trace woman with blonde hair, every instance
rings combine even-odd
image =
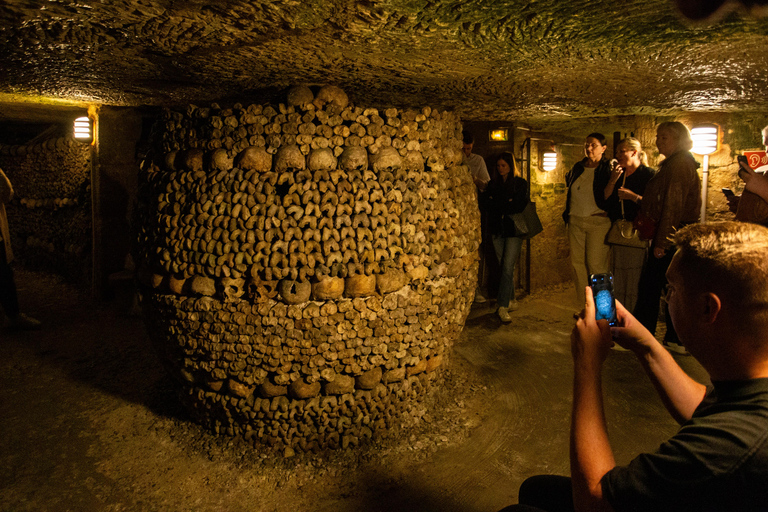
[[[621,219],[634,220],[640,208],[640,204],[647,184],[655,172],[647,166],[647,156],[638,139],[630,137],[624,139],[617,144],[616,157],[618,163],[611,172],[611,177],[604,191],[604,196],[608,202],[607,209],[611,223]],[[611,266],[614,277],[615,297],[630,311],[635,307],[640,276],[646,257],[647,249],[614,244],[612,248]]]
[[[663,122],[657,127],[656,146],[665,159],[660,164],[658,172],[648,182],[640,204],[639,218],[654,227],[648,235],[650,242],[649,254],[640,278],[637,303],[632,314],[654,335],[659,314],[661,293],[667,285],[666,272],[675,251],[672,240],[675,231],[684,226],[698,221],[701,206],[700,179],[697,170],[699,165],[691,154],[692,142],[689,129],[679,121]],[[685,353],[685,349],[680,344],[668,315],[665,314],[667,327],[664,343],[665,347],[674,352]]]

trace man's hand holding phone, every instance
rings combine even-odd
[[[584,310],[579,314],[571,335],[571,350],[575,365],[584,364],[596,372],[605,360],[613,343],[611,339],[611,331],[607,320],[595,320],[596,309],[591,286],[586,286],[586,301]]]
[[[738,206],[740,196],[736,196],[734,192],[729,188],[722,188],[721,190],[725,197],[729,207],[729,212],[736,213]]]
[[[616,301],[617,316],[618,320],[617,325],[611,328],[612,339],[622,347],[632,351],[636,354],[640,355],[649,351],[652,344],[657,344],[658,342],[654,336],[618,301]]]
[[[752,178],[756,176],[755,172],[749,165],[747,157],[744,155],[737,155],[737,161],[739,164],[738,176],[747,184]]]

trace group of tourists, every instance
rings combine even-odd
[[[583,304],[589,275],[611,272],[614,276],[615,296],[654,335],[661,305],[660,299],[666,284],[665,275],[674,253],[672,238],[675,231],[699,220],[701,205],[701,184],[697,169],[699,165],[691,154],[692,142],[690,131],[680,121],[663,122],[657,127],[656,146],[663,159],[656,172],[648,166],[648,158],[639,140],[633,137],[622,139],[616,147],[615,159],[608,159],[606,138],[601,133],[591,133],[585,138],[583,159],[575,164],[566,175],[567,195],[563,218],[567,226],[571,263],[574,272],[577,304]],[[472,153],[472,140],[468,135],[464,145],[466,159],[477,185],[484,216],[483,232],[490,238],[500,273],[496,312],[503,323],[511,322],[510,312],[519,308],[515,296],[515,268],[524,239],[517,235],[511,216],[522,211],[530,200],[530,185],[521,175],[515,157],[507,152],[497,157],[492,179],[481,156]],[[765,208],[763,223],[768,223],[768,180],[742,162],[739,173],[745,183],[744,195],[727,198],[737,220],[755,221],[754,211]],[[632,243],[613,243],[608,234],[618,222],[639,227]],[[663,344],[670,350],[685,354],[668,315],[664,315],[666,327]],[[481,276],[476,294],[476,302],[486,301],[482,289],[485,271],[481,260]],[[768,149],[768,126],[763,131],[764,143]]]
[[[745,183],[743,195],[728,197],[729,208],[736,214],[734,221],[700,222],[701,188],[689,130],[679,122],[664,122],[657,127],[656,146],[664,158],[656,172],[647,167],[647,159],[639,141],[631,137],[619,142],[613,162],[605,156],[606,140],[599,132],[586,136],[584,157],[565,176],[568,188],[564,219],[567,225],[578,299],[584,304],[570,336],[574,368],[570,444],[571,476],[539,475],[528,477],[519,488],[519,502],[501,512],[642,511],[768,511],[768,256],[768,179],[740,160],[739,176]],[[654,452],[640,454],[625,466],[615,463],[603,403],[602,369],[612,348],[620,347],[634,354],[680,429]],[[489,212],[488,225],[501,267],[512,269],[521,244],[505,240],[516,236],[502,220],[507,213],[518,212],[528,199],[528,183],[512,171],[517,168],[510,156],[497,159],[497,173],[484,190]],[[606,272],[615,274],[616,325],[596,319],[596,307],[588,275]],[[672,356],[687,351],[707,371],[710,382],[702,384],[689,377]],[[655,337],[661,294],[665,294],[667,331],[661,343]],[[499,293],[499,316],[503,322],[515,288],[510,292],[502,282]],[[638,237],[639,242],[609,243],[616,226],[631,225],[624,238]],[[768,151],[768,126],[763,131],[763,141]]]
[[[597,132],[588,135],[585,142],[585,158],[576,164],[566,176],[568,190],[564,219],[568,227],[571,261],[576,277],[577,302],[583,304],[589,274],[613,272],[616,297],[651,333],[655,334],[662,291],[666,283],[665,275],[674,253],[672,239],[674,232],[684,226],[698,221],[701,209],[700,180],[697,170],[698,164],[691,153],[692,142],[689,130],[680,122],[664,122],[657,127],[656,146],[664,159],[656,173],[647,167],[647,159],[639,141],[631,137],[623,140],[617,145],[616,160],[610,160],[605,156],[606,144],[605,137]],[[619,219],[640,224],[639,237],[648,241],[648,248],[607,243],[609,231]],[[672,351],[684,351],[666,314],[667,328],[663,343]]]

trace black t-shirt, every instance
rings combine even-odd
[[[622,186],[642,196],[648,182],[656,172],[646,166],[642,165],[626,178],[620,177],[607,201],[607,205],[605,209],[612,221],[622,218],[621,202],[624,206],[624,218],[631,221],[634,220],[640,207],[639,203],[629,200],[621,201],[618,196],[618,191]]]
[[[656,452],[637,456],[628,466],[615,467],[602,478],[603,494],[616,511],[697,511],[768,511],[768,379],[756,379],[747,381],[718,382],[697,408],[691,420],[685,423],[674,437],[663,443]]]

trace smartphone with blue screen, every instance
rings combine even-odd
[[[592,290],[596,308],[596,320],[604,319],[609,321],[609,325],[613,326],[617,324],[617,318],[614,292],[613,275],[610,273],[603,273],[599,274],[594,274],[590,275],[589,283]]]

